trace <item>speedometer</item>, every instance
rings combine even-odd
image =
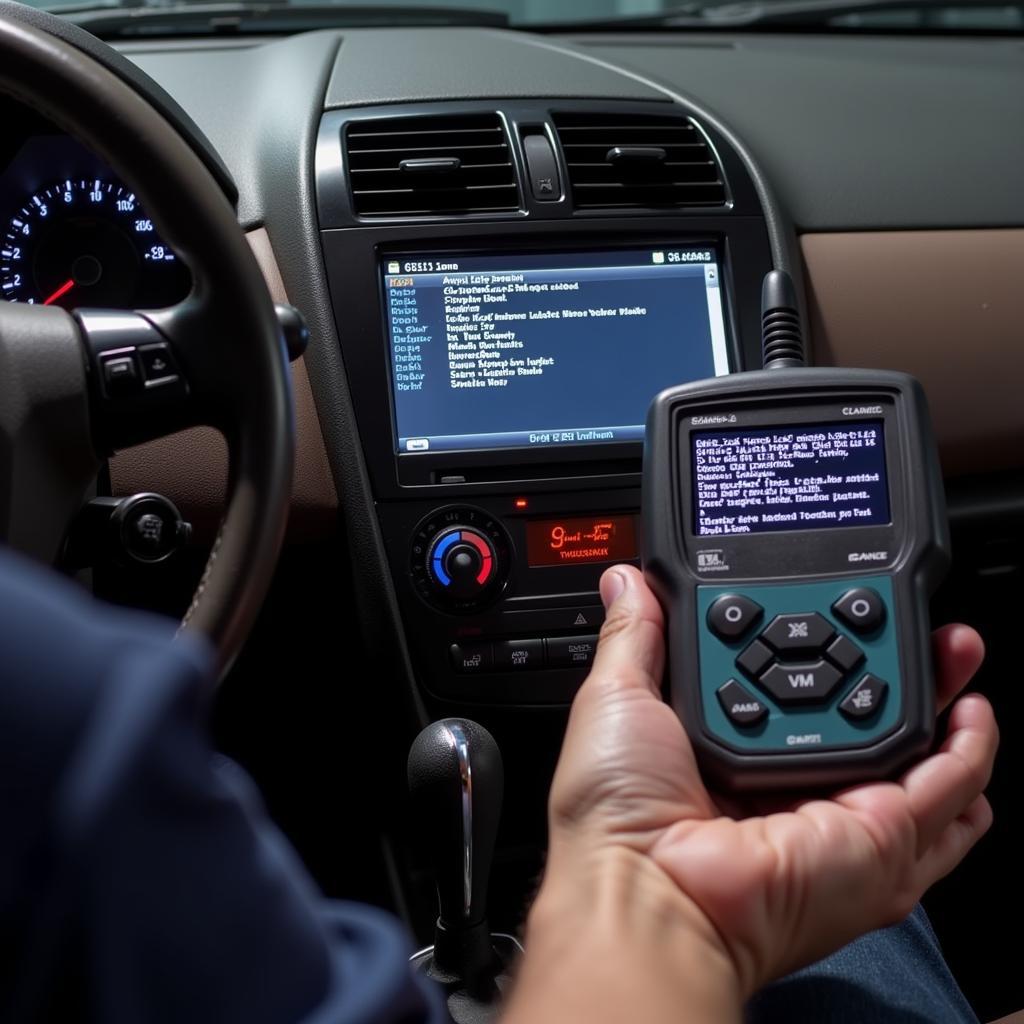
[[[191,280],[187,267],[161,239],[131,190],[111,177],[70,177],[31,193],[0,227],[0,294],[5,300],[66,307],[157,308],[178,303],[189,291]]]

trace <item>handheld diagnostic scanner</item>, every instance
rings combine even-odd
[[[934,686],[930,649],[929,600],[949,565],[949,544],[942,481],[924,393],[915,378],[896,372],[804,367],[796,305],[788,275],[771,273],[763,289],[765,369],[675,387],[656,396],[647,419],[643,482],[643,568],[667,615],[669,698],[687,730],[705,775],[716,785],[733,790],[815,788],[889,776],[928,750],[934,727]]]

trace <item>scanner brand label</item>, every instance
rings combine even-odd
[[[723,550],[719,549],[704,549],[697,552],[697,564],[700,571],[705,572],[728,571],[730,567],[725,558]]]
[[[691,417],[691,423],[696,426],[705,425],[711,425],[737,422],[737,416],[734,414],[721,414],[717,415],[700,415]]]
[[[812,734],[791,734],[786,737],[786,745],[791,746],[820,745],[823,741],[822,736],[819,732]]]

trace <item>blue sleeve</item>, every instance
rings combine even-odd
[[[943,959],[938,940],[920,904],[901,924],[865,934],[826,958],[767,986],[749,1002],[745,1017],[746,1024],[790,1024],[795,1021],[827,1021],[832,1024],[976,1024],[978,1020]]]
[[[396,923],[378,910],[327,901],[319,896],[293,851],[269,821],[249,780],[240,769],[212,753],[204,731],[204,715],[211,688],[211,658],[198,640],[173,639],[174,623],[100,606],[73,586],[47,576],[12,555],[0,552],[0,1020],[57,1019],[123,1024],[133,1022],[346,1024],[444,1021],[438,993],[408,968],[409,943]]]

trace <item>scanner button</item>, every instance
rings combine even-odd
[[[768,708],[763,702],[751,694],[735,680],[731,679],[716,691],[720,703],[727,717],[738,726],[749,728],[763,721],[768,716]]]
[[[840,634],[827,648],[825,652],[827,658],[845,672],[849,672],[864,660],[865,654],[856,644],[844,635]]]
[[[816,612],[809,613],[777,615],[761,634],[760,638],[780,653],[807,652],[818,652],[825,648],[836,632],[830,623],[822,616]]]
[[[876,591],[869,588],[854,588],[842,595],[832,606],[832,610],[835,615],[858,633],[869,633],[881,626],[885,620],[886,610],[883,600]]]
[[[784,664],[778,662],[770,667],[760,679],[760,684],[781,704],[814,703],[826,701],[842,678],[842,673],[832,665],[822,660],[813,662]]]
[[[756,638],[748,645],[736,659],[736,664],[744,673],[752,678],[756,679],[773,660],[773,652]]]
[[[763,617],[764,609],[750,598],[736,594],[727,594],[716,599],[709,608],[707,616],[707,624],[711,631],[721,639],[728,642],[738,639]]]
[[[859,720],[867,718],[875,713],[885,701],[889,684],[868,672],[855,686],[839,705],[840,712],[851,720]]]

